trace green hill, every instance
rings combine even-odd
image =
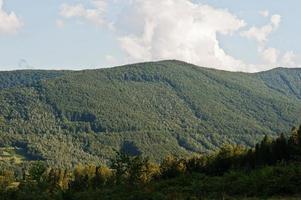
[[[76,71],[34,71],[0,72],[0,144],[25,148],[29,154],[41,157],[51,164],[72,166],[80,162],[85,163],[91,162],[95,163],[104,162],[113,155],[115,150],[120,150],[134,155],[142,153],[157,161],[168,154],[188,156],[197,153],[211,151],[226,143],[234,143],[252,146],[266,134],[272,135],[289,130],[292,126],[301,123],[301,69],[284,69],[280,68],[269,71],[254,74],[229,72],[203,68],[178,61],[162,61],[156,62],[135,64],[107,69]]]

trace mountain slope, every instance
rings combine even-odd
[[[9,88],[18,86],[22,86],[30,85],[39,81],[42,80],[54,78],[62,75],[66,72],[62,71],[51,71],[33,70],[23,70],[19,71],[5,71],[0,73],[0,89]]]
[[[300,69],[292,69],[278,68],[271,71],[263,72],[262,72],[257,75],[263,79],[268,87],[288,96],[294,96],[299,99],[301,99],[301,76]]]
[[[229,72],[203,68],[178,61],[160,61],[162,62],[143,63],[107,69],[89,70],[74,72],[65,72],[54,76],[50,74],[31,84],[20,84],[15,87],[4,87],[0,92],[0,126],[2,134],[2,144],[17,145],[21,142],[32,154],[38,154],[52,164],[67,165],[73,165],[79,162],[102,162],[110,158],[114,153],[114,149],[134,154],[144,153],[154,159],[160,159],[167,154],[186,155],[193,153],[210,151],[226,143],[237,143],[251,146],[265,134],[273,134],[277,132],[286,131],[292,126],[298,124],[301,120],[300,82],[301,70],[297,69],[277,69],[255,74]]]

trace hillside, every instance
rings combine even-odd
[[[57,77],[62,75],[66,72],[62,71],[52,71],[32,70],[21,70],[19,71],[8,71],[0,72],[0,89],[9,88],[19,86],[29,86],[41,80],[49,79]]]
[[[1,81],[0,88],[0,145],[5,146],[14,146],[27,149],[27,153],[41,157],[51,164],[72,166],[78,163],[104,162],[113,155],[116,149],[135,155],[141,153],[157,160],[168,154],[188,156],[196,153],[212,151],[226,143],[234,143],[252,146],[266,134],[272,135],[289,130],[292,126],[301,123],[301,69],[284,69],[280,68],[255,74],[229,72],[203,68],[178,61],[163,61],[157,62],[136,64],[106,69],[62,72],[42,71],[0,72]]]

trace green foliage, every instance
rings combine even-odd
[[[301,103],[300,99],[301,75],[300,69],[277,69],[256,74],[236,73],[203,68],[178,61],[163,61],[159,62],[143,63],[107,69],[76,71],[32,71],[0,72],[0,146],[22,147],[31,160],[45,160],[50,166],[72,168],[79,164],[107,164],[114,155],[114,149],[136,156],[140,155],[147,156],[153,161],[160,162],[166,155],[187,156],[216,151],[220,147],[227,143],[251,146],[262,139],[263,135],[276,136],[275,132],[282,132],[300,121]]]
[[[122,153],[117,153],[117,154],[116,158],[111,161],[111,169],[113,170],[115,178],[117,184],[124,184],[124,183],[132,185],[139,185],[147,183],[154,178],[154,177],[159,175],[159,168],[154,164],[150,162],[148,158],[143,158],[140,156],[136,156],[132,157],[126,154]]]
[[[33,164],[29,170],[29,177],[30,179],[38,182],[41,181],[41,178],[44,173],[45,173],[47,168],[46,167],[44,162],[37,162]]]
[[[161,176],[164,178],[172,178],[180,175],[185,173],[186,171],[186,164],[184,159],[178,159],[175,157],[171,156],[167,156],[162,162],[160,167],[161,171]]]
[[[32,70],[22,70],[18,71],[9,71],[5,72],[5,71],[0,73],[0,89],[16,87],[17,86],[29,86],[34,84],[42,80],[50,79],[55,78],[61,76],[66,72],[62,71],[52,71]]]
[[[3,170],[1,171],[0,172],[0,191],[6,190],[11,184],[15,179],[14,174],[11,172],[13,171]]]
[[[189,158],[177,158],[173,156],[166,157],[159,165],[152,163],[146,158],[139,156],[130,156],[119,152],[111,162],[111,169],[104,166],[97,167],[92,165],[79,166],[72,170],[50,168],[46,170],[44,165],[38,161],[29,168],[29,177],[21,182],[19,186],[12,187],[13,182],[18,180],[11,171],[1,171],[0,176],[0,194],[3,200],[16,199],[76,199],[80,200],[113,199],[129,200],[134,199],[164,199],[168,200],[179,199],[242,199],[250,197],[263,199],[274,196],[291,196],[300,195],[301,186],[300,143],[301,128],[292,130],[292,135],[286,139],[283,134],[274,140],[267,137],[257,144],[255,149],[247,149],[240,146],[226,145],[213,154]],[[289,154],[282,154],[288,150]]]
[[[290,137],[285,132],[277,136],[276,132],[282,132],[300,121],[301,101],[301,69],[275,69],[270,71],[253,74],[227,72],[197,67],[189,64],[177,61],[163,61],[154,63],[144,63],[108,69],[82,71],[78,72],[52,71],[30,71],[0,72],[0,198],[5,200],[32,199],[159,199],[228,199],[234,198],[284,196],[301,195],[301,126],[293,129]],[[22,157],[19,162],[10,157]],[[256,147],[249,149],[241,145]],[[109,168],[104,164],[111,164]],[[157,164],[152,161],[161,162]]]
[[[112,179],[113,175],[112,170],[105,166],[101,166],[96,168],[96,172],[94,180],[94,187],[101,187],[107,185],[109,185],[112,181]]]

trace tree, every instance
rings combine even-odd
[[[256,147],[256,153],[255,151],[256,157],[256,165],[264,165],[268,164],[268,165],[272,164],[273,160],[272,151],[272,139],[266,135],[265,136],[259,145],[258,143]]]
[[[105,166],[100,166],[96,168],[96,174],[93,181],[94,185],[94,188],[101,187],[106,185],[110,183],[112,179],[112,170]]]
[[[29,173],[29,177],[32,181],[33,180],[37,182],[40,182],[43,174],[46,172],[47,168],[45,163],[41,161],[37,161],[39,162],[35,162],[30,168]]]
[[[159,173],[159,169],[158,166],[150,162],[148,158],[144,158],[141,156],[130,156],[123,153],[117,153],[117,154],[116,158],[111,161],[111,167],[113,170],[116,182],[116,184],[125,183],[136,185],[143,184],[148,182]]]
[[[115,158],[111,160],[111,164],[110,166],[114,173],[114,177],[115,177],[116,184],[119,184],[124,183],[128,176],[128,167],[130,160],[130,156],[127,155],[123,153],[117,152],[116,151],[116,156]]]
[[[74,190],[81,191],[92,187],[93,185],[93,180],[95,176],[96,172],[96,166],[91,165],[89,166],[82,166],[80,165],[76,167],[74,171],[74,179],[70,184],[70,188]]]
[[[276,162],[283,161],[287,161],[289,158],[289,153],[288,142],[286,138],[282,132],[281,135],[277,138],[274,141],[272,147],[272,151],[274,162],[274,163]]]
[[[184,159],[179,159],[173,156],[167,156],[162,162],[160,166],[160,168],[161,176],[164,178],[172,178],[177,176],[186,172],[186,164]]]
[[[239,158],[244,152],[245,154],[245,149],[239,146],[235,146],[228,144],[223,146],[213,159],[213,161],[210,167],[212,172],[219,175],[222,174],[232,168],[241,164]]]
[[[14,173],[12,171],[4,170],[5,171],[1,171],[0,174],[0,191],[6,190],[14,180]]]

